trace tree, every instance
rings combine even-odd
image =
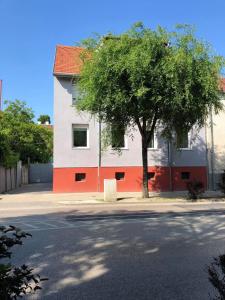
[[[159,26],[155,31],[144,27],[142,23],[137,23],[129,31],[117,36],[111,34],[105,37],[87,40],[82,44],[87,48],[82,52],[83,66],[79,83],[80,96],[78,102],[78,109],[87,111],[98,116],[99,120],[109,125],[115,124],[119,127],[126,128],[138,127],[142,140],[143,184],[143,197],[148,197],[148,155],[147,148],[155,129],[158,124],[163,125],[163,135],[170,139],[174,130],[181,136],[195,125],[201,127],[204,123],[210,109],[213,108],[217,112],[221,109],[221,105],[218,86],[221,68],[224,64],[223,58],[214,55],[207,44],[197,39],[191,27],[185,26],[178,26],[175,32],[169,32]]]
[[[42,124],[47,124],[45,123],[51,124],[50,116],[48,115],[40,115],[38,119],[38,121]]]
[[[18,100],[13,101],[15,102],[6,101],[7,107],[0,115],[0,163],[6,167],[10,167],[15,165],[18,160],[21,160],[26,163],[29,157],[31,162],[48,162],[52,156],[53,140],[53,135],[52,131],[47,128],[42,127],[34,123],[34,114],[31,108],[27,107],[26,103]]]

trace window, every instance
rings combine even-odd
[[[112,148],[125,148],[125,129],[120,127],[121,126],[115,125],[113,125],[111,132],[112,144]]]
[[[88,146],[88,126],[86,125],[73,125],[73,147],[78,148],[87,148]]]
[[[86,175],[85,173],[76,173],[75,176],[75,181],[85,181]]]
[[[150,180],[154,178],[155,176],[155,172],[148,172],[148,180]]]
[[[190,172],[181,172],[181,179],[184,180],[189,180],[190,178]]]
[[[72,105],[75,105],[78,97],[77,85],[76,82],[72,82]]]
[[[151,149],[156,149],[157,148],[156,141],[156,137],[154,132],[148,144],[148,148]]]
[[[189,137],[188,131],[187,133],[181,134],[177,134],[177,148],[180,149],[186,149],[190,148]]]
[[[123,172],[116,172],[115,175],[116,180],[124,180],[125,176],[125,173]]]

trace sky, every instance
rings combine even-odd
[[[56,44],[73,45],[82,40],[89,37],[94,33],[104,34],[111,32],[118,34],[127,30],[134,22],[141,21],[148,27],[155,28],[158,24],[170,30],[177,24],[190,24],[196,27],[197,35],[211,44],[217,54],[225,56],[225,0],[219,0],[153,0],[83,0],[0,0],[0,77],[3,81],[3,100],[13,100],[17,99],[25,101],[34,111],[37,118],[41,114],[49,114],[53,119],[53,67]]]

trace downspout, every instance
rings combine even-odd
[[[207,176],[207,188],[209,191],[210,187],[209,180],[210,176],[209,171],[210,173],[209,166],[209,161],[208,146],[208,140],[207,131],[208,133],[207,127],[207,123],[205,123],[205,144],[206,152],[205,150],[206,160]]]
[[[210,121],[211,137],[211,151],[210,149],[211,155],[210,154],[211,164],[211,174],[212,172],[211,177],[212,177],[211,181],[212,185],[212,189],[215,190],[215,180],[214,176],[215,170],[214,171],[215,167],[215,159],[214,154],[215,156],[214,147],[214,133],[213,122],[213,118],[212,107],[210,110]]]
[[[100,191],[100,186],[101,182],[100,177],[101,159],[101,121],[99,118],[98,127],[98,134],[99,138],[98,147],[98,189],[97,189],[99,193]]]
[[[168,158],[169,174],[169,179],[170,191],[173,191],[173,187],[172,172],[171,157],[172,152],[171,151],[171,143],[169,140],[167,144],[168,148],[167,146],[168,152]]]

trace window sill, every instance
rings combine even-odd
[[[177,148],[177,151],[190,151],[194,149],[191,148]]]
[[[72,150],[90,150],[90,147],[72,147]]]
[[[159,150],[159,148],[148,148],[148,151],[155,151]]]
[[[114,151],[120,150],[118,151],[122,150],[120,151],[125,150],[129,150],[129,148],[127,147],[123,147],[125,148],[112,148],[109,150]]]

